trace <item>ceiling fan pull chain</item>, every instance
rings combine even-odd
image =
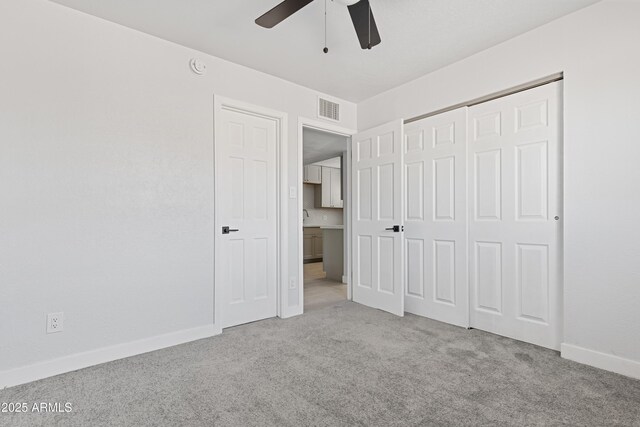
[[[325,0],[324,8],[325,6],[324,13],[324,36],[325,46],[323,50],[324,54],[328,53],[327,40],[327,0]]]

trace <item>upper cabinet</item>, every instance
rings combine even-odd
[[[333,205],[333,207],[339,208],[343,208],[342,185],[342,180],[341,169],[331,168],[330,174],[331,178],[331,202]]]
[[[317,165],[308,165],[304,167],[304,183],[315,184],[322,184],[322,167]]]
[[[343,208],[341,170],[337,168],[327,167],[323,166],[321,172],[321,189],[315,192],[315,206],[318,208]]]

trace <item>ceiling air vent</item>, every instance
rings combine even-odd
[[[318,98],[318,117],[328,119],[334,121],[340,121],[340,106],[339,104],[322,98]]]

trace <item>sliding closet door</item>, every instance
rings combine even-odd
[[[558,350],[561,333],[561,295],[560,286],[562,205],[561,200],[561,114],[560,103],[561,83],[553,83],[469,108],[469,235],[471,312],[470,317],[472,327]]]
[[[467,119],[467,107],[459,109],[405,125],[404,159],[405,199],[405,311],[463,327],[469,326],[467,259],[466,127]]]

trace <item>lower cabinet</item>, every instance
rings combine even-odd
[[[322,258],[323,254],[323,239],[322,230],[318,227],[305,227],[303,234],[303,255],[304,259],[313,259]]]
[[[306,234],[306,230],[305,233],[303,237],[303,255],[304,259],[310,259],[314,258],[313,238],[314,236]]]
[[[313,241],[314,257],[317,258],[322,258],[323,256],[323,237],[322,232],[320,229],[320,234],[318,235],[313,236]]]

